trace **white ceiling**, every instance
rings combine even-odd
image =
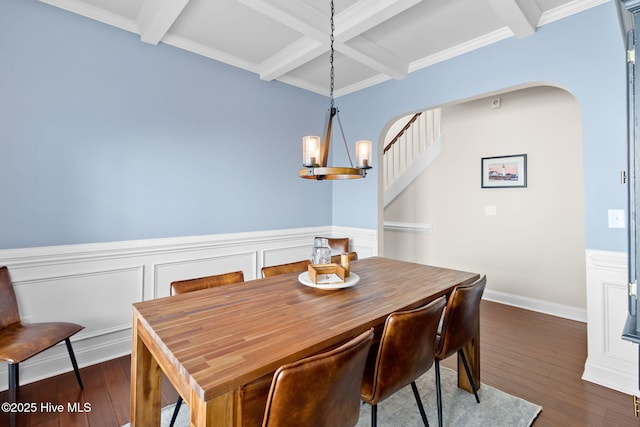
[[[139,35],[142,42],[153,44],[165,43],[255,73],[264,81],[276,80],[325,95],[329,93],[329,0],[40,0],[40,1]],[[408,73],[509,37],[523,38],[532,35],[541,26],[611,0],[335,0],[335,97],[391,79],[403,79]]]

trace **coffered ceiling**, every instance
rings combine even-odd
[[[40,1],[139,35],[141,42],[152,44],[165,43],[254,73],[263,81],[277,80],[321,94],[328,94],[329,80],[329,24],[330,8],[328,0],[40,0]],[[412,72],[441,61],[510,37],[524,38],[533,35],[539,27],[611,0],[335,0],[335,97],[391,79],[402,79]]]

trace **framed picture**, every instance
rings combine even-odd
[[[499,188],[522,187],[527,187],[527,154],[481,158],[481,188]]]

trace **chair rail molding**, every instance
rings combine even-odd
[[[430,234],[432,231],[432,224],[416,223],[398,222],[388,221],[384,221],[384,231],[392,231],[414,233],[419,233]]]
[[[71,338],[79,367],[85,367],[131,353],[131,305],[141,301],[168,296],[171,281],[242,270],[246,280],[258,279],[262,266],[295,261],[309,258],[315,236],[349,237],[351,250],[358,252],[359,259],[377,255],[378,245],[377,230],[329,226],[317,227],[129,241],[0,250],[0,266],[6,265],[10,272],[24,321],[69,321],[84,325],[85,329]],[[72,370],[65,344],[54,347],[21,363],[20,382],[24,384]],[[7,390],[7,370],[0,370],[0,390]]]

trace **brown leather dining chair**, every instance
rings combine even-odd
[[[303,260],[294,262],[262,267],[261,272],[263,278],[276,276],[282,274],[296,272],[302,272],[307,271],[310,260]],[[349,252],[349,238],[326,238],[331,249],[332,255],[331,263],[340,263],[340,257],[343,252]],[[350,259],[352,261],[357,259],[357,252],[350,252]]]
[[[183,294],[189,292],[232,284],[243,282],[244,278],[243,271],[236,271],[234,272],[224,273],[216,275],[207,276],[198,278],[175,281],[170,284],[170,294],[173,295]],[[174,426],[178,414],[183,401],[183,397],[179,396],[174,409],[170,423],[170,427]]]
[[[287,273],[307,271],[310,264],[310,260],[303,260],[294,262],[276,265],[262,267],[261,271],[263,278],[271,277]],[[331,262],[334,263],[340,264],[341,260],[341,254],[331,256]],[[357,252],[350,252],[349,256],[350,262],[358,259]]]
[[[457,286],[449,296],[442,320],[442,325],[438,335],[435,358],[437,403],[438,413],[438,425],[442,427],[443,423],[440,371],[439,362],[456,353],[461,359],[473,391],[476,401],[480,403],[479,397],[477,392],[478,388],[474,383],[468,363],[462,347],[472,340],[478,327],[480,302],[486,285],[486,275],[468,285]]]
[[[198,290],[216,287],[231,284],[239,283],[244,281],[243,271],[235,271],[237,272],[232,272],[209,276],[198,278],[176,281],[172,282],[170,286],[171,295],[176,295]]]
[[[80,389],[83,390],[83,385],[76,360],[70,340],[71,336],[82,330],[85,327],[74,323],[60,322],[23,323],[20,317],[16,295],[10,276],[8,267],[0,267],[0,361],[8,362],[9,402],[15,402],[19,386],[19,364],[24,361],[46,350],[63,341],[65,342]]]
[[[332,255],[339,255],[345,252],[349,252],[349,237],[343,238],[329,238],[316,236],[314,240],[318,238],[327,238],[329,246],[331,250]]]
[[[261,272],[264,278],[276,276],[282,274],[296,272],[300,272],[307,271],[310,260],[303,260],[294,262],[276,265],[272,266],[268,266],[262,267]]]
[[[341,255],[343,254],[339,254],[335,255],[332,255],[331,260],[332,263],[340,264],[341,260]],[[358,260],[358,256],[357,253],[352,251],[353,252],[348,252],[350,262],[351,261]]]
[[[296,426],[315,427],[352,427],[358,422],[360,407],[360,389],[366,360],[373,338],[373,329],[370,329],[338,348],[281,366],[275,373],[270,387],[262,427]]]
[[[433,366],[435,358],[436,335],[441,315],[446,303],[445,297],[441,297],[436,300],[420,308],[392,313],[386,320],[379,344],[371,349],[365,370],[361,391],[361,397],[363,401],[371,405],[371,426],[375,427],[377,423],[377,405],[405,386],[411,384],[418,408],[425,426],[429,426],[426,414],[415,381]]]

